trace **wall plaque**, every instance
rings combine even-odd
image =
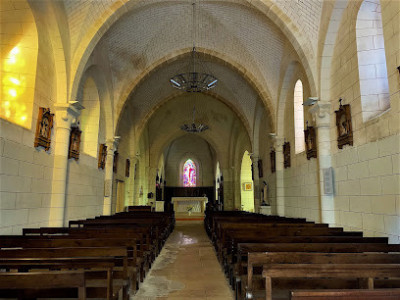
[[[39,113],[38,117],[35,137],[34,146],[35,147],[41,146],[45,148],[46,151],[50,149],[51,139],[51,130],[53,126],[53,120],[54,114],[51,114],[49,108],[45,108],[41,107],[39,109]]]

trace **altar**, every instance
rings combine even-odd
[[[173,197],[172,196],[171,201],[173,203],[174,211],[176,214],[195,215],[204,216],[205,206],[206,208],[206,203],[208,202],[208,198],[206,197]]]

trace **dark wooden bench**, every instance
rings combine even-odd
[[[363,250],[364,250],[362,246],[358,248],[350,249],[345,249],[341,248],[333,249],[320,248],[321,252],[328,252],[325,250],[334,250],[327,253],[321,253],[317,252],[313,253],[307,252],[258,252],[248,253],[247,272],[247,276],[242,276],[242,288],[246,290],[246,299],[252,299],[256,295],[260,294],[260,291],[256,292],[256,288],[262,287],[262,284],[254,282],[254,267],[276,264],[361,264],[365,263],[374,264],[400,264],[400,253],[391,254],[385,253],[358,253]],[[317,286],[320,282],[313,281],[313,286]],[[348,253],[348,250],[355,250],[357,253]],[[340,252],[343,249],[346,253],[332,253],[335,252]]]
[[[290,299],[293,300],[400,300],[400,289],[376,289],[372,290],[300,290],[292,291],[290,294]]]
[[[242,272],[240,276],[236,277],[237,292],[242,296],[242,291],[253,292],[255,283],[254,275],[261,273],[255,273],[254,268],[269,262],[267,253],[280,252],[305,252],[314,253],[318,252],[323,253],[352,253],[375,252],[387,253],[392,252],[400,253],[400,245],[394,245],[374,243],[303,243],[276,243],[274,244],[239,244],[239,252],[238,256],[239,260],[237,264],[239,268],[247,268],[247,277]],[[243,282],[241,281],[245,278],[248,278]]]
[[[375,278],[400,278],[400,264],[370,264],[366,263],[364,264],[278,264],[264,265],[262,276],[265,278],[266,294],[265,300],[272,300],[272,291],[273,287],[272,282],[272,278],[319,278],[323,277],[330,278],[343,278],[368,279],[368,288],[373,290]]]
[[[90,248],[41,248],[19,249],[4,249],[0,250],[0,268],[10,271],[14,270],[21,271],[25,271],[31,268],[32,264],[26,263],[23,260],[31,261],[36,259],[43,260],[46,267],[49,259],[58,259],[62,259],[64,266],[68,263],[77,264],[73,259],[94,259],[90,269],[85,271],[91,272],[93,268],[97,269],[97,273],[90,273],[96,277],[91,277],[91,284],[96,283],[96,286],[107,292],[102,296],[110,299],[112,294],[118,293],[120,289],[122,290],[123,298],[127,299],[129,285],[133,280],[136,284],[136,278],[129,269],[128,264],[128,256],[126,247]],[[98,270],[101,263],[95,259],[112,259],[114,265],[112,269],[108,268]],[[118,269],[119,277],[113,277],[111,273]],[[10,263],[13,261],[14,265],[11,269]],[[91,262],[87,261],[84,263],[88,264]],[[53,260],[53,264],[58,262]],[[53,265],[53,269],[58,267]]]
[[[58,298],[54,292],[58,289],[73,289],[76,291],[76,295],[79,300],[86,300],[86,276],[88,273],[84,271],[52,271],[50,272],[40,272],[18,273],[0,273],[0,296],[7,298],[16,297],[19,299],[34,299],[37,297]],[[44,290],[46,290],[44,295],[38,295]]]

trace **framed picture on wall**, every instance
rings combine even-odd
[[[126,159],[126,166],[125,173],[125,177],[129,177],[130,175],[130,160],[128,159]]]
[[[284,168],[289,168],[291,165],[290,148],[290,144],[289,142],[285,142],[283,145],[283,149],[284,163]]]
[[[70,134],[70,138],[69,149],[68,158],[73,158],[76,160],[80,159],[79,158],[80,148],[81,135],[82,131],[80,131],[78,127],[72,127],[71,130]]]
[[[34,147],[38,147],[40,146],[44,147],[46,151],[50,149],[51,139],[51,132],[53,125],[53,120],[54,114],[50,114],[50,108],[39,107],[39,113],[37,123],[36,132],[35,136]]]
[[[259,178],[262,178],[263,176],[263,166],[262,161],[260,158],[258,161],[258,166]]]
[[[253,190],[253,186],[252,182],[247,182],[243,183],[243,190],[245,191],[249,191]]]
[[[339,108],[336,112],[335,110],[336,118],[336,124],[338,137],[337,140],[338,144],[338,148],[342,150],[343,146],[347,144],[352,146],[353,144],[353,134],[352,130],[351,111],[350,106],[349,104],[343,105],[342,104],[342,99],[339,100],[340,104]]]
[[[104,144],[100,144],[99,149],[98,164],[98,168],[100,169],[104,169],[105,167],[106,158],[107,154],[107,146]]]
[[[304,131],[305,142],[306,146],[306,151],[307,159],[309,160],[312,158],[317,158],[317,152],[316,135],[315,128],[307,124],[307,129],[305,130]]]
[[[276,154],[275,149],[271,149],[270,155],[271,171],[273,174],[276,170]]]
[[[113,167],[113,172],[116,173],[117,173],[118,167],[118,161],[119,155],[118,151],[114,151]]]

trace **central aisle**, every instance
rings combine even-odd
[[[149,274],[141,285],[139,290],[135,296],[131,297],[131,300],[182,300],[189,299],[198,300],[202,299],[211,300],[233,300],[234,296],[219,264],[213,247],[204,229],[204,225],[202,221],[177,221],[174,231],[168,239],[163,249],[153,265]]]

